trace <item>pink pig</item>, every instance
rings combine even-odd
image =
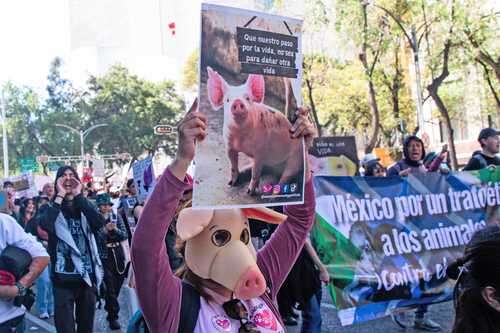
[[[303,168],[303,153],[301,140],[291,138],[289,130],[291,125],[284,114],[263,104],[265,93],[265,83],[262,75],[249,74],[245,84],[238,86],[230,86],[223,77],[207,66],[208,76],[207,89],[210,102],[214,111],[224,107],[224,115],[223,134],[231,167],[231,177],[228,185],[233,186],[237,184],[239,172],[238,163],[238,153],[241,152],[253,159],[251,178],[248,188],[248,193],[255,194],[259,184],[259,180],[264,166],[275,167],[283,164],[283,171],[279,180],[280,184],[286,183]]]

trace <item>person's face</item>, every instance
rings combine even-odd
[[[73,172],[69,169],[65,170],[62,176],[63,180],[64,180],[63,185],[67,193],[71,193],[71,192],[73,188],[74,184],[73,180],[76,180],[76,178]]]
[[[384,167],[382,165],[378,164],[374,167],[373,174],[373,176],[376,177],[385,177],[386,175],[386,171]]]
[[[412,139],[409,143],[408,147],[409,159],[416,162],[422,160],[423,156],[423,149],[422,145],[419,141],[413,140]]]
[[[135,183],[132,183],[128,188],[128,192],[132,195],[136,195],[137,193],[135,185]]]
[[[35,205],[33,200],[29,200],[26,204],[26,212],[31,213],[33,213],[35,210]]]
[[[104,204],[99,206],[99,209],[102,214],[107,214],[111,213],[112,209],[112,206],[107,204]]]
[[[495,135],[481,140],[483,145],[483,149],[488,152],[492,154],[498,154],[500,150],[500,139],[498,135]]]
[[[44,185],[42,192],[50,198],[54,195],[54,188],[53,184],[49,183],[48,183]]]

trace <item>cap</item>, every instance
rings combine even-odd
[[[361,162],[361,164],[364,168],[365,167],[370,164],[381,161],[380,160],[380,158],[378,158],[375,154],[371,153],[369,153],[364,156]]]
[[[486,139],[492,136],[499,135],[500,135],[500,132],[492,128],[485,128],[481,130],[479,135],[478,140],[479,141],[482,139]]]
[[[97,206],[106,205],[112,205],[111,199],[109,195],[107,193],[103,193],[98,195],[97,194],[96,202]]]

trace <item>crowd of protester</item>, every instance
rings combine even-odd
[[[135,281],[130,262],[130,245],[144,206],[138,199],[134,181],[129,179],[122,190],[105,184],[100,190],[92,183],[82,184],[75,169],[65,165],[57,171],[55,181],[44,185],[38,196],[31,198],[16,198],[14,183],[7,181],[3,183],[3,189],[7,194],[7,206],[0,215],[0,251],[16,243],[33,257],[29,272],[19,281],[23,282],[9,289],[0,284],[0,332],[25,332],[23,312],[10,306],[6,300],[15,296],[24,296],[28,288],[35,284],[36,294],[35,306],[40,319],[53,318],[57,331],[67,333],[77,332],[81,333],[92,332],[97,302],[104,301],[110,330],[120,329],[118,296],[125,282],[133,288]],[[453,333],[493,332],[500,327],[499,271],[489,271],[499,267],[500,228],[494,226],[477,233],[466,248],[464,256],[448,268],[449,277],[457,280],[454,297],[456,316]],[[308,238],[277,296],[279,311],[285,325],[291,326],[298,325],[301,316],[301,332],[321,332],[321,315],[322,285],[330,282],[328,270],[320,261],[312,242]],[[417,136],[408,136],[404,142],[402,159],[387,169],[375,154],[367,154],[361,161],[361,175],[367,177],[406,176],[431,172],[449,173],[451,169],[446,145],[441,151],[426,153],[423,141]],[[476,170],[499,165],[499,132],[491,128],[481,130],[478,139],[482,150],[474,152],[464,170]],[[191,204],[191,188],[182,193],[173,222],[168,229],[165,242],[172,271],[183,268],[183,249],[179,247],[175,224],[179,211]],[[251,239],[256,249],[260,249],[268,242],[277,227],[251,220]],[[418,306],[411,326],[424,331],[440,331],[442,327],[428,316],[427,306]],[[405,313],[399,313],[392,317],[398,326],[407,327]],[[0,273],[0,283],[5,278]]]

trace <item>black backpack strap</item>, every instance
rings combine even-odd
[[[179,328],[178,333],[193,333],[196,326],[200,308],[200,295],[196,289],[192,285],[185,281],[182,281],[182,286],[181,309],[180,315]]]

